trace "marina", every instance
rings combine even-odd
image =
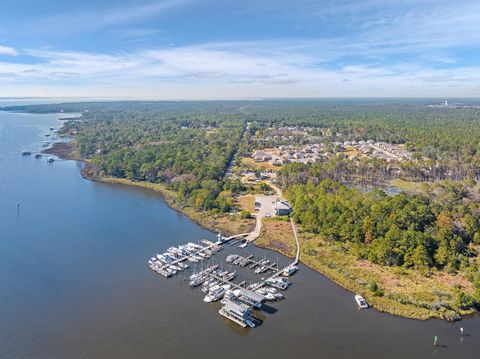
[[[284,267],[279,269],[278,261],[274,262],[266,258],[258,259],[252,254],[245,256],[234,253],[228,255],[225,259],[214,265],[213,256],[223,249],[223,245],[228,244],[242,242],[237,248],[245,249],[247,242],[239,238],[245,237],[248,233],[225,238],[218,234],[216,242],[203,239],[197,243],[190,242],[176,246],[171,246],[163,253],[158,253],[147,261],[150,269],[166,278],[170,278],[190,268],[186,263],[191,262],[195,264],[201,262],[201,270],[194,270],[188,278],[188,285],[193,288],[202,286],[201,291],[206,294],[202,301],[209,303],[221,300],[222,306],[219,310],[219,314],[244,328],[248,327],[253,328],[262,323],[254,315],[254,310],[260,310],[264,302],[280,300],[285,297],[277,290],[286,290],[292,283],[284,277],[294,274],[298,269],[296,265],[298,259]],[[265,273],[269,276],[248,284],[246,280],[237,283],[233,282],[237,275],[237,270],[224,270],[223,265],[237,265],[257,275]]]

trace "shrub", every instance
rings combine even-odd
[[[250,212],[246,210],[242,210],[240,214],[240,217],[243,219],[249,219],[251,218],[251,214]]]

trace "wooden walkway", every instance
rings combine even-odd
[[[292,227],[294,235],[296,242],[296,253],[295,260],[293,263],[293,265],[297,265],[299,261],[300,250],[300,246],[296,231],[296,229],[292,218],[290,218],[290,220]]]

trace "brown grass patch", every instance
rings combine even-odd
[[[237,198],[237,203],[240,209],[248,211],[251,213],[255,213],[255,196],[251,195],[244,195],[246,196],[241,196]]]
[[[281,166],[276,166],[268,162],[255,162],[253,158],[247,157],[242,157],[241,159],[241,163],[251,168],[257,169],[260,170],[268,170],[279,171],[281,168]]]
[[[290,222],[281,221],[269,218],[264,218],[262,222],[262,229],[259,238],[254,242],[259,246],[276,250],[285,255],[291,257],[295,257],[296,248],[296,244],[292,228]]]

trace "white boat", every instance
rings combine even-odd
[[[238,244],[238,248],[245,248],[248,244],[249,243],[245,242],[239,245]]]
[[[203,283],[204,279],[202,276],[197,276],[197,277],[190,279],[189,284],[191,287],[195,287]]]
[[[210,278],[203,283],[202,292],[207,293],[209,292],[211,288],[217,285],[218,285],[218,280],[217,282],[214,278]]]
[[[228,273],[227,271],[227,273],[223,275],[223,280],[228,281],[230,281],[234,279],[236,275],[236,271],[235,271]]]
[[[167,266],[164,268],[164,269],[173,275],[175,275],[177,273],[175,269],[174,271],[174,269]]]
[[[165,263],[169,263],[173,261],[172,260],[170,257],[166,256],[163,254],[157,254],[157,258],[161,261]]]
[[[183,269],[187,269],[190,267],[186,264],[181,262],[178,262],[177,265]]]
[[[292,283],[285,278],[283,277],[278,277],[276,278],[270,278],[265,281],[265,283],[276,288],[284,290]]]
[[[298,266],[293,265],[289,265],[291,266],[286,267],[283,272],[283,275],[288,276],[289,276],[295,273],[299,269]]]
[[[282,299],[285,297],[282,294],[277,291],[277,289],[270,287],[268,287],[264,289],[276,299]]]
[[[212,287],[207,295],[205,296],[204,301],[208,303],[216,301],[222,298],[225,293],[226,289],[218,285]]]
[[[190,256],[186,259],[189,259],[187,260],[193,263],[197,263],[198,261],[195,257],[191,256]]]
[[[369,307],[368,303],[366,301],[362,296],[357,294],[354,298],[358,305],[360,309],[368,309]]]
[[[245,319],[245,322],[249,327],[254,328],[255,328],[256,325],[255,324],[252,320],[248,319]]]

